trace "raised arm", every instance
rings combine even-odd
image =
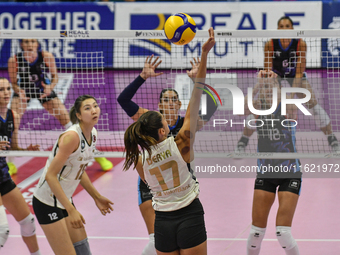
[[[150,77],[156,77],[163,74],[163,72],[157,73],[155,71],[156,69],[163,60],[158,61],[159,57],[157,57],[153,62],[153,54],[151,57],[147,57],[145,61],[143,69],[140,75],[123,90],[120,94],[117,99],[118,102],[126,113],[136,122],[140,116],[144,113],[149,110],[138,106],[132,99],[141,85]]]
[[[273,42],[272,40],[268,40],[270,41],[266,42],[264,49],[264,70],[266,71],[270,71],[272,70],[273,52]]]
[[[197,74],[195,81],[194,87],[192,93],[186,113],[183,125],[176,137],[176,142],[179,149],[183,157],[186,162],[190,162],[193,158],[193,154],[188,152],[193,152],[191,149],[193,145],[195,137],[199,108],[202,93],[204,86],[206,75],[207,58],[208,54],[211,49],[215,44],[214,32],[213,28],[209,28],[209,38],[202,47],[202,51],[201,62]]]

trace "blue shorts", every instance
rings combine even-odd
[[[140,177],[138,177],[138,205],[140,205],[145,202],[149,200],[152,200],[152,196],[151,191],[146,184],[142,181]]]

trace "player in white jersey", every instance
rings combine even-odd
[[[194,142],[197,125],[199,106],[206,75],[206,69],[208,53],[215,43],[214,32],[210,27],[209,32],[209,38],[202,47],[201,63],[196,77],[195,84],[183,124],[175,139],[171,137],[167,138],[170,131],[166,120],[161,113],[154,111],[149,111],[143,114],[136,122],[129,126],[125,133],[124,140],[126,152],[126,158],[124,166],[125,171],[132,165],[136,168],[142,180],[148,184],[153,195],[153,205],[156,215],[154,228],[155,232],[155,246],[158,254],[192,254],[199,255],[207,254],[207,247],[203,208],[198,198],[199,186],[195,178],[189,171],[187,164],[193,160],[193,153],[191,149]]]
[[[70,117],[73,124],[69,129],[62,133],[56,142],[48,159],[42,176],[34,193],[33,202],[33,207],[37,218],[55,254],[86,255],[91,254],[84,225],[85,221],[81,214],[77,211],[72,201],[72,196],[79,183],[91,195],[102,214],[105,215],[113,210],[111,206],[112,202],[105,197],[100,195],[91,182],[85,171],[87,165],[93,158],[93,154],[97,139],[97,132],[94,126],[98,121],[100,113],[100,109],[94,97],[88,95],[84,95],[77,98],[70,112]]]
[[[40,255],[40,253],[35,232],[35,224],[34,216],[32,215],[28,206],[20,191],[12,179],[8,172],[9,168],[6,162],[6,157],[2,156],[0,152],[0,193],[2,202],[0,202],[0,247],[3,246],[8,237],[9,229],[6,217],[5,207],[13,216],[20,225],[21,235],[31,255]],[[10,100],[11,92],[11,86],[8,80],[0,77],[0,151],[12,149],[15,150],[39,150],[39,145],[30,145],[25,149],[18,146],[18,132],[20,121],[18,114],[14,111],[7,108],[7,106]]]

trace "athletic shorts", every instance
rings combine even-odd
[[[278,80],[281,88],[281,85],[282,87],[281,82],[282,80],[286,80],[292,88],[294,80],[294,77],[282,77],[278,76]],[[307,80],[307,73],[305,72],[304,71],[302,79],[305,80]]]
[[[49,224],[54,223],[64,218],[68,217],[68,214],[66,210],[58,207],[50,206],[40,201],[35,197],[33,195],[33,209],[37,219],[40,225]],[[75,205],[72,202],[73,206]]]
[[[155,211],[156,216],[154,225],[155,237],[155,248],[161,252],[172,252],[179,249],[186,249],[194,247],[206,241],[207,237],[204,219],[204,211],[199,199],[197,198],[189,205],[181,209],[175,211],[167,212]]]
[[[140,205],[145,202],[149,200],[152,200],[152,196],[151,191],[146,184],[142,181],[140,177],[138,177],[138,205]]]
[[[51,100],[57,97],[56,92],[52,90],[51,94],[48,96],[44,98],[38,98],[43,94],[30,94],[26,92],[26,97],[29,97],[29,100],[28,98],[27,103],[29,102],[31,98],[35,98],[42,104]],[[19,97],[19,94],[18,94],[14,92],[13,97]]]
[[[0,192],[1,196],[3,196],[10,192],[11,191],[16,188],[16,184],[14,183],[12,179],[10,179],[6,181],[1,183],[0,186]]]
[[[278,192],[283,191],[287,191],[295,194],[300,195],[302,178],[283,179],[279,179],[261,178],[257,178],[255,181],[255,185],[254,189],[262,190],[274,193],[276,193],[277,188],[279,185]]]

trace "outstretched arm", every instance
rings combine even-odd
[[[138,106],[132,99],[141,85],[145,82],[145,80],[151,77],[155,77],[163,74],[163,72],[157,73],[155,71],[156,69],[162,61],[160,59],[158,62],[159,56],[152,62],[153,56],[147,57],[142,71],[140,75],[121,92],[117,99],[118,102],[126,113],[135,121],[144,113],[149,110]]]
[[[207,96],[207,114],[203,116],[198,118],[197,125],[197,130],[200,130],[210,119],[214,114],[217,109],[217,106],[214,101],[210,96]],[[194,83],[198,72],[198,71],[200,64],[200,58],[193,58],[193,61],[190,61],[192,67],[190,71],[187,71],[187,75],[191,78]],[[207,95],[206,91],[203,91],[202,94],[206,94]],[[207,90],[209,89],[207,87],[203,87]]]
[[[193,152],[192,148],[194,141],[197,124],[199,108],[202,93],[204,86],[206,74],[207,58],[208,54],[211,49],[215,44],[214,32],[213,28],[209,28],[209,38],[202,47],[202,52],[201,61],[195,81],[195,83],[189,103],[184,120],[183,126],[176,137],[176,141],[183,158],[186,162],[190,162],[193,158],[193,154],[188,152]]]

